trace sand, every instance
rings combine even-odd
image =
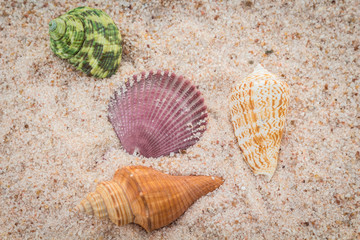
[[[216,1],[129,1],[26,1],[0,1],[0,186],[0,239],[360,239],[360,105],[360,72],[359,67],[360,5],[358,1],[308,1]],[[127,154],[122,148],[107,118],[107,105],[113,93],[126,77],[150,69],[167,69],[191,80],[202,92],[209,111],[208,129],[199,142],[184,153],[156,159],[147,159]],[[116,226],[108,220],[99,220],[91,216],[75,213],[72,209],[101,181],[111,179],[116,169],[125,166],[138,164],[152,167],[163,172],[175,175],[211,175],[224,177],[225,181],[220,188],[198,200],[174,223],[149,234],[137,225]],[[278,168],[270,183],[261,176],[255,176],[244,161],[231,126],[228,101],[231,86],[249,74],[259,63],[288,83],[292,92],[285,130],[281,144]],[[49,47],[48,23],[54,18],[76,7],[85,5],[103,10],[111,16],[121,31],[124,39],[124,53],[122,63],[117,73],[110,78],[101,80],[86,76],[53,54]]]

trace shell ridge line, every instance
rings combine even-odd
[[[188,197],[186,194],[187,192],[183,183],[185,182],[183,181],[181,181],[181,184],[180,184],[180,180],[181,180],[184,180],[181,178],[185,176],[173,176],[173,180],[171,184],[173,187],[174,191],[172,191],[172,198],[170,199],[176,199],[176,203],[178,204],[172,204],[173,206],[170,205],[174,216],[182,216],[186,210],[188,208],[192,205],[192,201]],[[183,192],[181,196],[180,193],[179,188]],[[180,208],[176,208],[175,206],[180,206]],[[176,180],[179,180],[177,183]]]
[[[148,197],[149,201],[153,198],[156,206],[152,205],[153,210],[154,209],[158,211],[152,211],[151,214],[153,222],[153,228],[158,228],[158,226],[162,226],[166,224],[166,225],[170,223],[175,220],[177,215],[176,206],[179,206],[179,199],[176,195],[177,187],[176,183],[173,177],[168,175],[154,175],[152,179],[158,184],[158,191],[152,191]],[[164,211],[164,208],[161,206],[166,206],[168,211]]]
[[[126,134],[132,134],[130,133],[131,129],[131,124],[128,124],[130,121],[132,115],[131,106],[131,99],[127,97],[127,96],[132,93],[129,90],[130,83],[131,79],[131,77],[127,79],[123,86],[124,91],[121,94],[121,99],[118,100],[123,104],[124,108],[122,108],[123,112],[123,113],[120,118],[124,118],[124,126],[126,127],[124,131],[123,132],[124,136]],[[123,137],[124,137],[123,135],[120,139],[121,144],[123,145]],[[131,154],[133,153],[132,150],[131,148],[129,153]],[[116,105],[115,108],[116,109],[117,109]]]
[[[178,78],[175,78],[171,83],[171,87],[170,91],[167,91],[167,96],[170,98],[166,98],[163,100],[167,103],[166,104],[161,106],[163,107],[162,110],[157,114],[161,115],[160,114],[162,115],[167,112],[171,112],[171,110],[176,106],[171,107],[170,105],[170,109],[168,109],[170,104],[177,96],[177,95],[173,93],[175,92],[180,88],[176,84],[178,80]],[[160,127],[160,129],[158,129],[159,132],[163,132],[161,130],[163,129],[167,122],[169,118],[166,118],[167,115],[165,115],[165,123],[163,120]],[[160,102],[162,101],[161,99]]]
[[[158,94],[155,97],[156,101],[153,101],[152,106],[154,107],[155,111],[152,111],[151,110],[149,119],[154,119],[154,115],[155,117],[160,108],[157,106],[161,99],[165,97],[167,93],[168,92],[162,90],[167,88],[166,87],[171,83],[170,79],[169,81],[164,81],[170,77],[167,75],[163,75],[157,71],[156,76],[158,76],[157,80],[152,82],[156,82],[155,86],[158,88],[156,90]],[[153,127],[156,129],[156,126]],[[161,87],[162,85],[163,87],[163,88]],[[168,94],[170,94],[169,92]],[[166,97],[165,99],[167,99]]]
[[[84,62],[88,56],[88,52],[91,47],[92,47],[94,40],[94,35],[93,37],[94,31],[94,29],[89,27],[92,26],[91,21],[90,24],[88,19],[86,23],[84,18],[79,18],[83,25],[84,31],[84,41],[83,41],[81,46],[79,49],[79,51],[70,58],[69,59],[70,63],[73,63],[77,70],[81,70]],[[91,31],[91,32],[86,31],[89,29],[91,29]],[[91,39],[90,37],[90,33],[92,34]],[[85,47],[85,43],[87,43],[87,45]],[[77,15],[73,14],[75,15],[73,16],[79,16]],[[91,44],[88,45],[88,42],[89,43]],[[86,14],[85,16],[82,17],[86,17]]]
[[[90,43],[87,47],[88,51],[85,52],[83,58],[82,57],[82,61],[79,62],[78,67],[80,71],[82,69],[86,74],[90,74],[96,67],[99,64],[93,65],[91,64],[98,63],[98,59],[94,59],[93,52],[94,48],[97,43],[95,40],[99,40],[98,38],[100,35],[97,31],[95,23],[97,23],[98,22],[88,19],[87,20],[87,26],[91,26],[92,33],[91,40],[88,42]],[[91,35],[87,35],[85,36],[89,36]]]
[[[131,76],[125,84],[126,90],[126,91],[123,95],[123,99],[126,107],[124,109],[126,112],[125,116],[127,117],[126,125],[125,126],[127,127],[125,132],[123,133],[131,135],[132,136],[131,141],[132,145],[135,142],[133,134],[133,129],[134,121],[130,121],[133,117],[134,113],[133,112],[133,103],[131,103],[135,100],[133,99],[137,100],[136,91],[134,88],[131,88],[133,81],[136,81],[137,77],[135,76],[134,75],[132,79]],[[134,146],[130,148],[129,153],[129,154],[133,154],[137,145],[136,147],[136,143]],[[130,94],[134,94],[134,99],[128,98],[129,97],[126,96]],[[124,144],[121,138],[121,144],[124,145]]]
[[[158,89],[153,89],[156,87],[157,83],[157,82],[153,80],[154,76],[155,75],[153,71],[150,71],[150,72],[147,79],[146,77],[146,80],[148,84],[146,85],[148,90],[152,90],[151,95],[151,99],[148,101],[152,103],[147,110],[145,118],[148,119],[150,119],[150,117],[153,111],[154,111],[155,103],[154,99],[155,99],[157,95],[156,94]],[[148,129],[147,134],[149,134],[154,135],[154,131],[156,131],[155,127],[151,129]]]
[[[163,93],[157,98],[159,103],[157,107],[156,106],[156,111],[153,112],[150,118],[151,119],[158,119],[157,123],[154,127],[154,129],[157,133],[156,137],[152,138],[149,144],[153,145],[157,149],[154,154],[159,155],[158,151],[160,151],[158,146],[160,143],[158,138],[162,139],[163,135],[162,137],[163,132],[161,130],[164,125],[164,119],[159,116],[163,116],[163,115],[171,101],[172,100],[171,95],[173,95],[174,91],[172,90],[176,81],[176,76],[171,75],[171,76],[167,75],[163,74],[165,75],[161,75],[161,81],[166,83],[164,84],[166,88],[162,88],[161,89],[159,85],[159,91]],[[165,106],[160,104],[164,101],[168,103]]]
[[[134,179],[134,183],[136,186],[139,193],[140,193],[140,197],[144,205],[146,213],[147,226],[141,226],[145,228],[147,232],[150,232],[151,230],[151,224],[149,216],[149,206],[146,200],[142,194],[143,191],[139,183],[140,181],[141,183],[141,179],[138,178],[136,172],[135,172],[137,169],[133,169],[136,168],[134,167],[132,168],[129,167],[125,168],[125,170],[129,176],[132,174]],[[137,216],[134,216],[135,220]]]
[[[123,125],[124,131],[119,131],[119,133],[123,133],[123,135],[129,132],[129,124],[125,124],[129,121],[130,117],[130,112],[129,108],[131,107],[131,103],[129,103],[129,100],[131,100],[125,97],[129,94],[129,93],[127,85],[129,84],[130,80],[130,78],[128,78],[126,82],[123,82],[122,86],[122,90],[119,95],[119,97],[117,100],[117,101],[114,106],[114,110],[118,111],[119,108],[120,110],[121,115],[119,115],[119,118],[123,120]],[[118,108],[117,106],[117,104],[120,104],[124,107]],[[123,136],[121,136],[120,141],[121,145],[122,144]],[[114,125],[118,122],[114,121]]]
[[[63,37],[65,36],[67,31],[67,26],[68,28],[66,21],[62,20],[63,21],[64,21],[65,26],[65,30],[63,35],[58,39],[55,41],[59,41],[63,39],[61,38],[65,38]]]
[[[138,93],[138,97],[136,103],[135,102],[136,110],[137,115],[136,113],[135,123],[134,123],[138,130],[136,136],[139,140],[137,141],[139,146],[141,143],[140,141],[146,133],[143,132],[144,126],[142,120],[144,117],[144,113],[146,113],[146,107],[144,103],[145,101],[144,95],[142,94],[144,91],[146,84],[145,80],[146,74],[143,72],[140,77],[140,78],[137,79],[137,84],[136,82],[134,83]]]
[[[131,204],[129,200],[125,190],[121,184],[117,182],[116,183],[122,190],[124,194],[123,195],[125,198],[129,207],[132,217],[131,223],[132,222],[133,222],[135,218],[132,208]]]
[[[157,150],[158,148],[157,154],[160,154],[160,152],[164,152],[160,155],[168,154],[168,150],[164,147],[161,151],[160,146],[162,146],[164,142],[164,141],[169,142],[169,137],[171,140],[171,134],[170,136],[168,132],[162,130],[166,127],[166,125],[168,122],[169,118],[168,117],[169,112],[172,111],[172,107],[169,105],[177,98],[176,91],[177,87],[176,84],[178,80],[177,76],[173,74],[169,75],[165,75],[168,77],[163,78],[164,83],[166,80],[165,87],[163,90],[167,94],[163,95],[163,98],[159,97],[161,104],[158,108],[161,106],[161,110],[158,111],[156,115],[159,120],[156,126],[157,137],[150,143],[155,145],[153,146],[157,146]],[[173,105],[177,105],[177,102],[176,104]]]
[[[142,129],[141,130],[137,135],[139,144],[140,146],[141,140],[142,139],[146,139],[146,138],[148,134],[148,126],[144,124],[143,119],[145,119],[146,113],[147,115],[148,108],[146,104],[146,98],[147,96],[143,94],[145,91],[147,82],[147,78],[150,76],[146,73],[144,71],[141,75],[141,78],[136,85],[137,85],[139,96],[137,103],[138,110],[137,111],[137,126]]]
[[[117,202],[114,197],[113,194],[109,194],[115,191],[114,190],[110,185],[109,182],[104,182],[102,185],[103,188],[106,189],[106,195],[108,195],[110,196],[113,203]],[[120,211],[122,211],[118,208],[113,209],[115,210],[116,214],[116,218],[111,218],[111,219],[115,224],[115,220],[117,220],[117,223],[121,225],[124,224],[120,221],[121,219],[121,215]],[[111,205],[108,206],[108,201],[106,201],[105,204],[107,209],[111,209]],[[106,199],[106,196],[102,196],[103,199]],[[100,196],[102,192],[101,190],[100,194]],[[112,214],[111,217],[114,217]]]
[[[116,104],[123,104],[124,103],[118,100],[119,96],[120,95],[116,92],[115,91],[115,96],[114,98],[110,100],[110,103],[108,109],[109,114],[108,117],[110,122],[113,123],[112,126],[121,144],[121,140],[122,136],[121,133],[124,131],[121,131],[123,123],[122,125],[121,123],[123,120],[122,116],[121,111],[123,108],[118,109],[117,107],[116,109]]]
[[[157,117],[157,116],[161,115],[161,110],[162,110],[159,105],[162,98],[164,99],[168,99],[168,95],[166,95],[171,93],[169,91],[168,93],[163,89],[166,88],[170,82],[171,81],[165,81],[169,79],[169,77],[167,73],[165,73],[162,76],[160,72],[158,72],[154,75],[151,77],[155,80],[149,79],[147,80],[153,83],[151,88],[154,88],[152,93],[153,97],[151,103],[151,107],[149,111],[148,119],[152,121],[153,122]],[[160,124],[160,120],[159,118],[159,122],[155,125],[151,127],[151,133],[152,137],[149,140],[149,145],[157,146],[156,147],[154,152],[157,156],[159,153],[155,150],[159,147],[154,143],[158,143],[161,136],[159,133],[158,129],[159,129],[158,125]]]
[[[83,21],[80,17],[79,19],[80,21],[83,26],[84,32],[84,37],[82,41],[81,45],[75,53],[73,55],[75,56],[70,57],[69,60],[76,56],[81,50],[83,47],[85,40],[85,34],[86,36],[85,31],[85,26]],[[66,30],[64,31],[67,31],[67,27]],[[66,25],[66,22],[65,23]]]
[[[201,120],[206,117],[206,114],[202,114],[201,112],[193,116],[192,117],[191,115],[192,119],[187,118],[180,123],[182,124],[188,121],[188,124],[181,127],[176,125],[177,126],[173,126],[176,128],[176,131],[172,133],[172,134],[176,136],[177,138],[182,139],[193,136],[197,136],[195,135],[200,132],[204,132],[206,127],[205,128],[206,121]]]
[[[137,130],[136,126],[137,126],[139,120],[137,116],[137,114],[139,106],[138,102],[139,100],[139,95],[138,88],[140,84],[135,84],[135,87],[134,84],[138,78],[140,78],[140,82],[141,84],[142,75],[139,76],[138,75],[136,80],[135,77],[130,83],[131,89],[133,90],[134,96],[133,103],[132,101],[131,106],[134,106],[129,108],[131,109],[130,112],[133,120],[135,121],[131,121],[130,126],[132,130],[131,133],[135,139],[133,139],[135,146],[135,151],[138,151],[139,146],[138,145],[139,141],[138,140],[138,134],[136,134]],[[135,133],[134,131],[135,129]]]
[[[175,197],[173,197],[174,193],[176,193],[176,189],[180,187],[184,188],[183,187],[182,185],[179,186],[176,181],[173,181],[180,178],[177,176],[173,176],[172,179],[174,180],[170,182],[171,189],[174,191],[171,191],[171,199],[174,199]],[[176,202],[177,203],[181,205],[182,207],[186,207],[188,203],[188,201],[187,201],[186,202],[184,198],[176,196]],[[174,216],[178,215],[177,211],[175,207],[178,204],[173,204],[169,204],[170,208],[171,211]],[[167,201],[170,203],[170,199]],[[187,200],[187,198],[186,199]]]
[[[183,107],[187,104],[184,100],[183,103],[181,105],[177,106],[173,106],[170,112],[172,112],[170,116],[166,116],[165,121],[160,128],[159,130],[158,128],[158,132],[162,133],[166,133],[167,134],[162,134],[162,139],[161,137],[158,141],[159,144],[166,140],[167,136],[173,134],[174,130],[176,130],[178,125],[180,125],[184,122],[180,122],[179,119],[180,118],[183,116],[179,114],[179,116],[175,119],[173,119],[174,115],[180,111],[181,111]],[[169,126],[172,128],[167,128],[169,122],[175,122],[175,125],[173,126]],[[177,112],[173,111],[172,111],[175,107],[179,109]],[[171,121],[169,120],[172,119]]]
[[[133,90],[134,95],[133,102],[130,104],[134,107],[131,107],[131,114],[133,121],[131,121],[131,124],[132,134],[134,134],[134,129],[137,133],[136,128],[135,128],[139,120],[137,117],[137,114],[139,106],[138,102],[139,100],[139,95],[138,88],[140,84],[135,84],[135,87],[134,85],[140,77],[140,82],[142,83],[141,81],[142,77],[142,73],[139,77],[138,75],[137,78],[133,78],[130,82],[131,89]],[[135,148],[138,148],[138,144],[137,146],[138,141],[138,137],[139,136],[135,135]]]
[[[151,91],[152,90],[153,82],[155,81],[151,81],[152,77],[152,72],[148,72],[150,73],[144,73],[142,79],[141,78],[142,83],[141,90],[142,99],[143,103],[139,106],[141,106],[141,113],[140,117],[142,130],[141,132],[140,139],[145,139],[149,136],[153,135],[154,129],[151,129],[150,125],[148,123],[144,128],[144,124],[143,120],[148,118],[151,107],[152,108],[151,104],[150,106],[145,103],[150,102],[152,102],[154,95]],[[146,95],[145,92],[150,92],[149,96]],[[140,85],[140,83],[137,84]],[[152,100],[147,100],[150,99]]]
[[[170,112],[171,115],[166,117],[166,121],[163,125],[159,130],[162,134],[162,132],[167,132],[168,135],[172,134],[178,129],[177,126],[183,124],[184,122],[183,120],[182,122],[178,119],[180,119],[184,116],[180,114],[179,115],[175,120],[174,117],[179,111],[183,111],[183,107],[187,105],[189,103],[188,102],[184,100],[190,100],[192,96],[194,96],[197,92],[192,91],[194,92],[188,95],[192,95],[188,99],[184,99],[180,105],[178,106],[173,106]],[[171,129],[167,129],[167,128],[163,126],[166,126],[168,122],[169,124],[169,119],[173,119],[172,122],[175,122],[174,127],[173,125]],[[202,107],[201,103],[196,109],[190,110],[188,114],[195,112],[200,108]],[[199,103],[194,101],[187,107],[190,109],[196,104]],[[179,109],[177,112],[173,111],[172,111],[175,107]],[[187,118],[188,119],[193,117],[188,115]],[[192,87],[190,86],[186,89],[188,90]],[[163,141],[164,136],[161,140]]]
[[[108,117],[109,121],[114,123],[112,126],[119,140],[122,136],[119,134],[123,131],[118,131],[120,130],[122,125],[125,125],[123,124],[116,124],[117,122],[121,123],[123,119],[123,118],[120,117],[121,113],[122,112],[119,112],[124,108],[120,108],[120,111],[116,108],[116,104],[123,104],[124,103],[118,100],[119,96],[118,92],[116,90],[114,97],[113,96],[110,100],[110,103],[108,107],[108,113],[109,111]]]
[[[177,126],[178,124],[173,127],[176,128],[177,128],[175,132],[171,133],[173,135],[177,137],[179,144],[181,141],[182,145],[180,146],[185,146],[190,143],[186,142],[192,139],[193,138],[197,138],[198,140],[200,136],[195,135],[200,132],[204,132],[206,130],[204,129],[200,129],[202,125],[206,124],[199,121],[196,125],[195,123],[194,129],[188,130],[190,129],[182,129],[186,127],[184,126],[178,130]],[[196,121],[202,118],[204,116],[199,114],[197,117],[198,118],[194,117],[194,121]],[[164,146],[170,147],[170,143],[168,144],[167,144]]]
[[[125,124],[127,117],[127,116],[124,111],[124,110],[126,107],[126,101],[121,101],[121,99],[123,95],[118,94],[118,92],[117,91],[115,97],[114,101],[110,102],[112,103],[112,110],[108,112],[115,114],[114,115],[114,117],[111,122],[115,123],[113,124],[112,124],[117,135],[121,143],[121,140],[123,136],[121,135],[120,134],[127,131],[127,129],[125,129],[126,124]],[[117,104],[121,104],[122,108],[116,108]]]
[[[147,91],[150,91],[150,94],[151,98],[147,101],[151,103],[150,104],[147,108],[146,106],[146,112],[145,119],[147,119],[151,120],[152,118],[153,113],[157,110],[156,107],[156,99],[158,94],[160,94],[161,89],[158,87],[160,83],[158,82],[161,80],[156,80],[156,74],[158,73],[155,74],[151,71],[147,77],[148,78],[144,79]],[[147,136],[151,136],[150,141],[151,143],[151,139],[157,134],[155,134],[157,130],[156,128],[151,126],[152,125],[148,123],[146,127],[146,132]],[[149,141],[149,139],[146,140]],[[153,150],[154,149],[150,150],[153,151]]]

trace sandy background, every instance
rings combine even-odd
[[[123,34],[124,52],[122,64],[117,73],[109,79],[97,80],[74,70],[71,65],[55,56],[49,48],[48,24],[50,20],[78,6],[84,5],[86,1],[1,1],[0,10],[0,239],[360,239],[360,139],[360,88],[359,69],[360,1],[322,1],[325,3],[306,3],[302,1],[221,1],[209,3],[205,1],[91,1],[85,5],[103,10],[112,17]],[[189,78],[203,93],[209,112],[208,130],[199,142],[183,154],[155,159],[144,159],[129,155],[123,151],[107,118],[107,104],[113,92],[123,81],[124,77],[149,69],[168,69]],[[132,224],[120,228],[109,221],[74,213],[70,210],[101,181],[111,179],[116,168],[135,164],[142,164],[175,175],[200,174],[222,176],[226,181],[220,188],[197,201],[184,215],[171,225],[148,234],[140,227]],[[255,177],[243,160],[229,119],[228,98],[231,86],[251,72],[258,63],[284,79],[292,89],[290,107],[282,142],[278,168],[271,182],[267,183],[263,177]]]

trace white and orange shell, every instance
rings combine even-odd
[[[95,192],[89,194],[77,207],[80,212],[84,212],[90,215],[94,215],[99,218],[108,218],[114,223],[120,226],[130,223],[137,223],[149,232],[167,225],[174,221],[184,213],[197,199],[219,187],[223,182],[222,178],[207,176],[173,176],[165,174],[148,167],[138,166],[131,166],[116,170],[113,180],[100,183],[96,188]]]
[[[288,85],[276,76],[265,69],[259,64],[253,72],[232,89],[230,101],[231,118],[237,140],[245,160],[251,168],[255,175],[262,174],[267,176],[269,181],[272,178],[277,166],[279,150],[285,122],[290,93]]]

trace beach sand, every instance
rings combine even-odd
[[[359,48],[360,24],[360,5],[358,1],[252,1],[136,1],[0,1],[0,239],[360,239],[360,78]],[[167,69],[192,81],[202,93],[208,107],[209,121],[207,130],[199,142],[183,153],[156,159],[148,159],[127,154],[122,148],[107,118],[107,107],[111,96],[127,77],[151,69]],[[102,181],[112,179],[115,169],[131,165],[144,165],[172,175],[210,175],[223,177],[225,181],[221,187],[198,200],[175,222],[149,234],[138,225],[132,224],[120,227],[106,220],[74,212],[73,208]],[[245,162],[236,141],[230,119],[228,104],[231,87],[252,72],[257,64],[261,64],[270,71],[283,79],[291,87],[291,99],[282,142],[277,171],[269,183],[261,176],[255,176]],[[124,40],[123,62],[116,74],[109,78],[101,80],[86,76],[53,54],[49,46],[48,23],[54,18],[85,4],[90,7],[104,10],[118,25]]]

